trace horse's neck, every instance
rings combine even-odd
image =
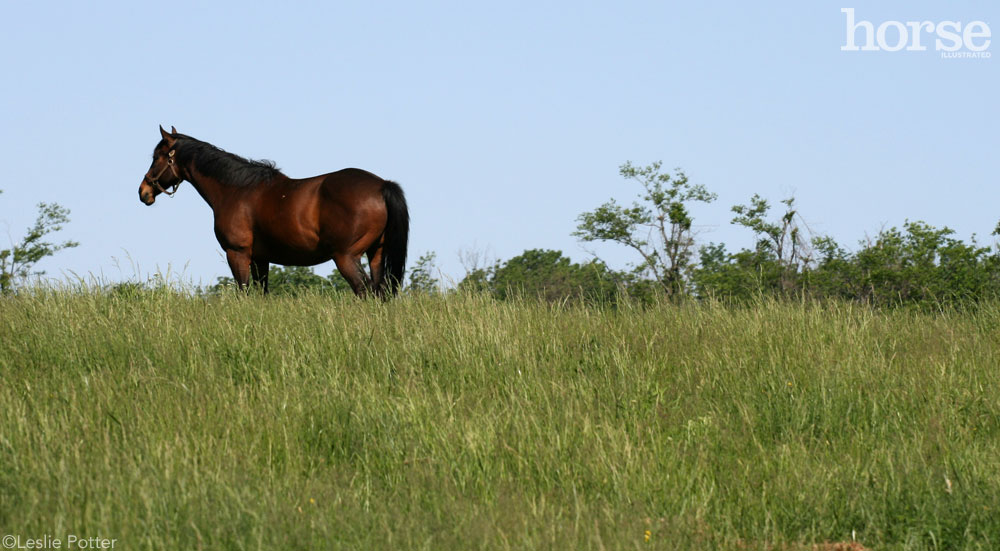
[[[214,178],[206,176],[192,163],[188,170],[188,180],[209,206],[215,209],[230,186],[226,183]]]

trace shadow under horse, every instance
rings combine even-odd
[[[139,187],[140,201],[151,206],[159,194],[173,195],[182,181],[189,181],[213,210],[215,233],[238,285],[244,290],[253,282],[262,286],[266,294],[269,265],[312,266],[332,259],[357,296],[375,295],[383,298],[396,294],[403,279],[409,228],[409,214],[403,191],[398,184],[363,170],[352,168],[303,179],[293,179],[283,175],[272,162],[249,160],[224,151],[213,145],[179,133],[172,126],[170,134],[160,126],[161,139],[153,151],[153,160]],[[361,266],[361,255],[367,256],[371,272],[370,277]]]

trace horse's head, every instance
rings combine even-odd
[[[140,199],[145,205],[152,205],[155,201],[157,195],[164,193],[171,195],[176,192],[177,188],[183,180],[177,163],[175,147],[177,139],[177,133],[175,128],[171,127],[171,132],[167,133],[161,126],[160,131],[162,138],[153,151],[153,157],[150,168],[144,176],[138,190]],[[171,191],[166,190],[171,187],[175,188]]]

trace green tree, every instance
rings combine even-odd
[[[770,206],[766,200],[754,193],[749,205],[733,205],[732,210],[736,215],[732,220],[733,224],[743,226],[753,231],[757,240],[753,261],[758,264],[758,271],[763,274],[766,270],[771,276],[777,276],[777,281],[768,282],[776,285],[781,292],[788,292],[795,289],[797,273],[809,262],[808,254],[809,249],[798,222],[798,212],[794,205],[794,198],[790,197],[781,201],[786,207],[785,212],[778,221],[770,221],[766,219]]]
[[[934,227],[922,222],[905,222],[902,229],[894,228],[882,231],[873,239],[861,242],[861,248],[855,252],[848,252],[829,237],[813,237],[811,245],[811,258],[788,249],[805,246],[786,243],[781,253],[777,252],[781,237],[789,238],[794,233],[785,226],[792,218],[786,214],[779,223],[765,221],[767,209],[757,196],[748,208],[738,209],[741,225],[757,230],[760,237],[756,248],[729,255],[722,244],[702,247],[700,265],[693,278],[699,296],[711,296],[739,302],[758,296],[788,296],[791,291],[815,298],[831,298],[855,301],[882,307],[915,307],[923,309],[952,305],[971,304],[1000,296],[1000,254],[977,244],[974,235],[971,244],[954,239],[952,229]]]
[[[920,221],[912,222],[906,221],[902,231],[894,227],[880,232],[873,242],[866,244],[855,256],[857,282],[852,287],[857,291],[857,299],[877,305],[891,305],[912,304],[926,306],[967,303],[997,296],[998,282],[998,257],[990,254],[990,248],[966,243],[951,237],[954,233],[950,228],[936,228]]]
[[[432,251],[420,256],[416,262],[410,270],[410,279],[406,289],[409,292],[428,294],[434,294],[440,292],[440,283],[435,274],[438,272],[435,262],[436,258],[436,253]]]
[[[7,293],[12,291],[15,285],[25,280],[32,275],[44,275],[42,271],[31,271],[37,262],[63,249],[79,246],[76,241],[65,241],[61,243],[53,243],[45,240],[46,236],[63,229],[63,225],[69,222],[69,210],[55,203],[42,203],[37,204],[39,212],[34,225],[30,227],[21,241],[7,249],[0,250],[0,291]]]
[[[643,259],[634,266],[634,274],[641,277],[650,276],[671,296],[683,294],[692,268],[693,244],[691,204],[698,202],[710,203],[716,199],[716,195],[707,191],[703,185],[690,183],[684,172],[677,168],[675,176],[661,171],[662,163],[658,161],[644,167],[635,167],[629,161],[621,166],[619,172],[622,177],[639,183],[644,189],[630,207],[624,207],[612,199],[594,210],[579,215],[577,231],[571,234],[585,242],[606,241],[621,244],[634,250]]]
[[[490,267],[477,267],[469,271],[463,279],[458,284],[457,289],[460,291],[465,291],[477,293],[480,292],[486,292],[493,293],[492,283],[491,280],[498,266],[492,266]]]
[[[699,296],[744,301],[763,295],[778,296],[801,292],[812,262],[812,250],[804,235],[794,198],[782,200],[785,211],[778,220],[769,220],[770,205],[766,199],[754,193],[748,205],[734,205],[731,210],[735,215],[731,223],[752,230],[756,240],[753,248],[727,253],[723,244],[711,244],[700,249],[700,264],[692,278]],[[831,254],[839,250],[834,241],[828,238],[818,238],[814,241]]]
[[[812,240],[814,266],[802,274],[803,285],[814,298],[834,298],[855,299],[861,295],[860,273],[854,255],[838,244],[831,236],[816,236]]]
[[[531,249],[490,269],[482,269],[471,271],[459,285],[460,289],[486,290],[502,300],[519,296],[554,301],[577,299],[602,302],[613,301],[624,281],[623,275],[608,269],[604,263],[596,259],[582,264],[573,263],[558,250]]]
[[[351,292],[351,286],[335,268],[326,278],[313,272],[312,267],[302,266],[272,266],[269,272],[269,288],[277,295],[297,295],[305,291],[316,291],[333,293],[342,292]]]
[[[728,252],[724,244],[709,243],[699,249],[700,265],[693,273],[692,279],[696,293],[699,298],[715,298],[740,302],[745,302],[764,293],[773,286],[769,282],[777,280],[777,264],[762,257],[760,251],[744,249],[734,254]]]
[[[346,292],[352,292],[350,285],[335,268],[327,277],[316,274],[310,266],[287,266],[271,265],[268,276],[268,285],[270,293],[277,295],[297,296],[305,292],[337,293]],[[212,294],[216,294],[228,288],[236,287],[235,280],[228,276],[220,276],[208,292]]]

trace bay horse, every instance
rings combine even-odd
[[[141,202],[152,206],[159,194],[173,195],[183,181],[188,181],[213,210],[215,234],[224,251],[235,281],[242,290],[254,283],[261,286],[266,294],[269,265],[312,266],[332,259],[357,296],[364,297],[370,293],[382,298],[396,294],[403,279],[409,228],[409,214],[403,191],[398,184],[363,170],[352,168],[303,179],[292,179],[280,172],[272,162],[249,160],[227,152],[213,145],[179,133],[172,127],[169,133],[160,126],[161,139],[154,149],[152,162],[138,189]],[[361,255],[367,255],[371,273],[370,278],[361,267]]]

